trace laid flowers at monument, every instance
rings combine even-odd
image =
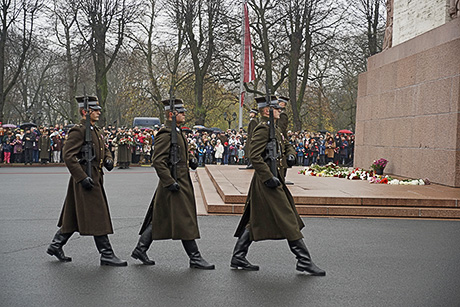
[[[429,185],[430,181],[427,179],[397,179],[387,175],[384,176],[376,174],[375,170],[367,170],[360,168],[341,167],[331,162],[325,166],[313,165],[300,170],[298,173],[305,175],[319,177],[332,177],[345,178],[349,180],[366,180],[370,183],[379,184],[404,185]],[[384,159],[380,159],[373,162],[379,161],[377,165],[387,165],[388,161]]]
[[[354,168],[346,177],[347,179],[354,180],[367,180],[367,179],[372,177],[373,174],[363,169],[359,168]]]
[[[388,163],[388,160],[384,159],[385,158],[381,158],[377,160],[374,160],[373,164],[371,165],[371,169],[373,169],[374,170],[376,174],[382,175],[384,169]]]
[[[301,174],[320,177],[335,177],[344,178],[349,174],[350,170],[348,167],[341,167],[331,162],[326,165],[322,166],[315,164],[308,167],[305,167],[305,169],[299,171],[299,174]]]

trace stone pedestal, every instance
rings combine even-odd
[[[415,1],[407,0],[394,0],[393,17],[393,46],[394,46],[444,24],[452,20],[449,15],[446,9],[448,5],[446,0],[419,0]]]
[[[380,158],[390,160],[385,172],[397,175],[415,178],[428,178],[433,182],[460,188],[460,17],[443,25],[389,49],[368,59],[368,71],[359,76],[356,125],[355,166],[368,169],[373,161]]]

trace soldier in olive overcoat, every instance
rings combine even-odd
[[[170,100],[163,101],[165,108],[167,120],[165,126],[159,130],[155,137],[155,148],[152,163],[160,180],[140,231],[140,237],[138,243],[131,256],[147,265],[152,265],[156,263],[148,257],[146,252],[150,246],[153,240],[162,240],[166,239],[181,240],[184,247],[190,259],[190,267],[202,269],[214,269],[214,265],[207,263],[201,256],[195,240],[200,238],[197,219],[195,197],[188,166],[195,170],[198,165],[196,158],[189,155],[187,148],[187,140],[179,126],[185,121],[185,110],[182,100],[174,99],[174,104],[177,127],[172,127],[172,118],[173,114],[170,110]],[[172,129],[176,129],[179,161],[177,165],[177,178],[172,177],[170,156],[171,148],[171,135]]]
[[[71,257],[66,257],[62,248],[75,231],[84,236],[94,236],[96,246],[101,255],[101,265],[126,266],[127,262],[121,260],[115,256],[107,235],[113,233],[113,229],[106,195],[103,185],[103,166],[109,171],[113,169],[113,159],[107,147],[105,146],[103,132],[95,125],[101,113],[101,109],[95,96],[87,96],[89,108],[89,115],[84,108],[84,97],[77,97],[82,119],[79,125],[75,125],[69,132],[68,138],[63,149],[63,159],[71,175],[68,186],[67,193],[58,224],[59,229],[55,235],[47,251],[48,254],[55,256],[61,261],[71,261]],[[86,116],[90,116],[91,127],[92,151],[94,158],[91,162],[91,177],[85,172],[86,164],[80,163],[83,157],[82,147],[84,146],[86,129],[85,125]]]
[[[265,161],[267,157],[266,149],[270,138],[269,108],[273,108],[274,120],[279,119],[280,109],[276,96],[271,96],[269,101],[264,97],[257,98],[261,119],[252,136],[250,157],[255,170],[250,186],[244,212],[235,234],[238,238],[231,261],[231,267],[249,270],[258,270],[259,266],[250,264],[246,257],[250,244],[254,241],[273,239],[287,239],[290,249],[296,256],[298,260],[296,270],[304,271],[313,275],[325,275],[325,272],[314,264],[304,243],[301,231],[304,225],[296,210],[293,198],[285,183],[284,178],[281,174],[281,161],[286,155],[289,166],[295,164],[295,150],[284,138],[280,130],[275,125],[275,131],[277,150],[280,154],[277,160],[277,174],[273,174]]]
[[[250,143],[254,129],[258,125],[259,121],[257,117],[258,115],[258,110],[256,109],[251,109],[250,114],[249,112],[250,120],[248,125],[247,138],[245,148],[245,156],[247,157],[248,163],[246,168],[249,169],[253,169],[251,161],[249,157],[250,155]]]
[[[48,163],[50,158],[51,139],[50,138],[48,134],[48,132],[46,128],[44,128],[42,133],[39,139],[38,145],[40,162],[43,164]]]
[[[286,106],[289,100],[289,98],[281,96],[278,97],[278,102],[281,108],[280,118],[277,121],[277,125],[281,133],[286,140],[288,140],[288,138],[287,134],[289,122],[289,118],[286,112]],[[287,174],[287,169],[288,167],[286,159],[283,159],[281,162],[282,167],[281,172],[284,178]]]

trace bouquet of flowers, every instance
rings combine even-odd
[[[382,169],[384,169],[388,163],[388,160],[384,159],[385,158],[381,158],[377,160],[374,160],[373,165],[372,163],[371,168],[375,171]]]
[[[373,176],[368,178],[368,181],[371,183],[384,184],[388,184],[392,179],[391,177],[387,176],[382,176],[376,175],[378,176]]]
[[[347,179],[352,180],[366,180],[371,176],[369,172],[363,169],[359,168],[355,168],[354,170],[349,173],[346,177]]]
[[[299,171],[299,174],[310,175],[308,176],[327,177],[335,177],[344,178],[349,174],[350,170],[349,168],[345,167],[340,167],[335,164],[331,162],[331,163],[328,164],[324,166],[320,166],[316,164],[309,167],[305,167],[304,169]]]
[[[121,145],[133,145],[134,143],[134,141],[132,137],[128,136],[124,136],[122,137],[118,140],[118,144]]]

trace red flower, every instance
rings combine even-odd
[[[388,178],[384,178],[379,182],[382,184],[388,184]]]

